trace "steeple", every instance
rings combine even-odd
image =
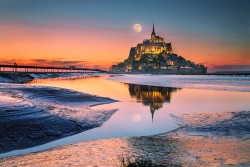
[[[152,124],[153,122],[154,117],[155,107],[153,105],[153,103],[151,103],[150,106],[150,110],[152,118]]]
[[[151,34],[151,35],[155,35],[154,22],[153,23],[153,30]]]

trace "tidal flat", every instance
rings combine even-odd
[[[75,79],[58,80],[50,79],[46,80],[42,79],[34,80],[26,84],[14,84],[4,83],[0,84],[1,127],[0,132],[2,137],[1,142],[0,166],[121,166],[121,160],[126,163],[138,160],[149,160],[153,166],[250,166],[250,139],[249,89],[250,81],[249,77],[235,76],[226,77],[222,76],[161,76],[139,75],[122,75],[116,76],[102,75],[100,76]],[[193,80],[201,80],[194,83]]]
[[[66,89],[52,87],[38,86],[32,86],[16,84],[0,84],[0,97],[1,95],[0,104],[0,132],[1,136],[0,141],[0,153],[29,147],[38,145],[61,138],[94,128],[100,126],[114,114],[116,110],[95,110],[88,108],[92,105],[105,104],[115,102],[113,99],[95,96]]]
[[[191,119],[192,115],[187,114],[183,115],[173,116],[178,120],[182,127],[170,132],[157,135],[136,137],[104,139],[78,143],[64,146],[41,152],[1,159],[0,164],[2,166],[120,166],[120,157],[124,157],[125,161],[129,158],[131,162],[138,157],[142,159],[151,159],[153,166],[250,166],[250,156],[249,152],[250,148],[249,132],[250,124],[250,113],[246,111],[243,112],[205,113],[197,115],[195,120]]]

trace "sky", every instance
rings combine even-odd
[[[149,0],[79,0],[0,0],[0,62],[16,62],[19,64],[60,65],[67,66],[72,65],[84,67],[95,67],[104,69],[108,69],[111,65],[122,61],[128,57],[130,48],[149,38],[152,31],[152,25],[154,20],[156,34],[162,36],[166,42],[172,42],[174,52],[189,60],[206,65],[209,72],[218,71],[250,71],[250,0],[244,0]],[[138,33],[133,31],[133,25],[137,23],[142,25],[142,31]]]

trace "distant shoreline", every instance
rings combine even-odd
[[[232,76],[236,75],[237,76],[249,76],[250,74],[250,70],[249,72],[247,71],[245,72],[218,72],[203,74],[199,74],[187,73],[189,74],[185,73],[174,74],[172,73],[147,73],[129,72],[130,73],[122,72],[111,72],[108,74],[119,74],[117,75],[122,74],[143,74],[158,75],[209,75],[207,76],[212,75],[219,75]]]
[[[0,83],[25,83],[30,82],[35,79],[46,79],[50,78],[69,77],[78,76],[80,77],[87,76],[94,73],[70,73],[64,72],[66,73],[58,73],[54,72],[48,73],[42,73],[36,72],[38,73],[32,72],[0,72]],[[201,75],[208,76],[212,75],[223,76],[249,76],[250,74],[250,72],[249,71],[246,71],[242,72],[219,72],[203,74],[191,74],[193,73],[187,74],[174,74],[154,73],[144,73],[132,72],[128,73],[122,72],[119,73],[109,72],[106,74],[117,75],[127,74],[138,75],[142,74],[157,75]]]
[[[86,76],[91,74],[93,73],[71,73],[67,72],[63,73],[50,72],[46,73],[32,72],[0,72],[0,83],[25,83],[30,82],[35,79],[43,79],[54,78],[65,77],[80,76],[78,77]]]

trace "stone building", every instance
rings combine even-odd
[[[132,56],[136,59],[134,60],[139,60],[143,54],[147,54],[150,55],[155,56],[165,51],[165,53],[170,54],[173,52],[171,44],[171,41],[170,43],[166,43],[164,39],[161,37],[156,35],[154,25],[153,23],[153,29],[151,35],[151,39],[147,39],[143,40],[143,43],[138,43],[136,47],[132,47],[130,50],[130,56]]]
[[[121,62],[115,65],[112,65],[110,69],[111,72],[120,73],[124,72],[129,73],[149,73],[170,74],[203,74],[207,73],[207,67],[201,64],[196,64],[189,60],[187,60],[183,57],[174,53],[172,47],[171,42],[167,43],[165,41],[162,37],[156,35],[155,30],[154,23],[153,28],[150,39],[145,39],[142,43],[138,43],[136,47],[131,47],[128,58]]]

